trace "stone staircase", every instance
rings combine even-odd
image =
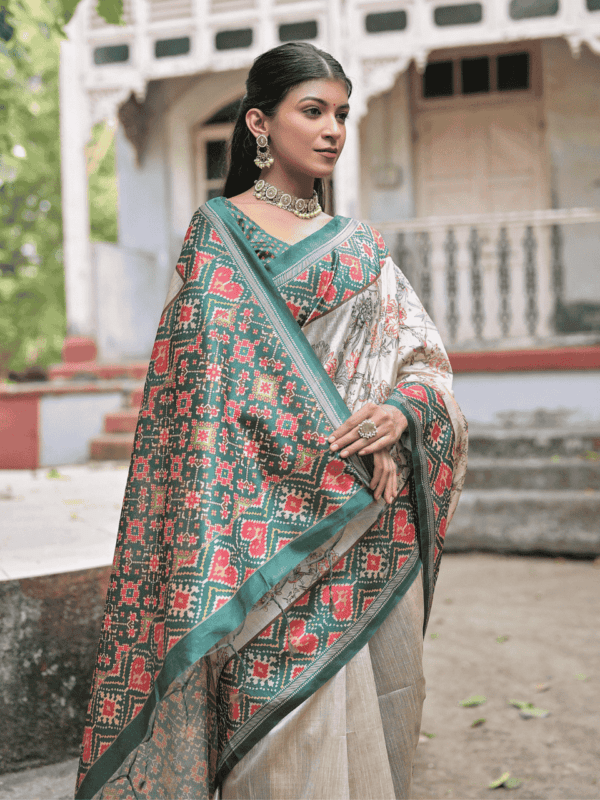
[[[464,490],[446,541],[447,551],[483,550],[510,553],[538,553],[592,557],[600,555],[600,426],[582,426],[510,427],[471,425],[469,439],[469,466]]]
[[[90,444],[90,456],[92,460],[126,460],[130,458],[133,446],[134,435],[143,394],[143,389],[139,388],[132,391],[129,397],[129,405],[120,411],[107,414],[104,418],[104,432],[92,440]]]

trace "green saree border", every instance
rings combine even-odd
[[[251,731],[246,733],[243,729],[239,732],[240,742],[235,734],[228,744],[218,765],[215,786],[219,786],[237,763],[268,733],[286,716],[323,685],[357,654],[381,625],[404,596],[421,570],[421,560],[415,548],[405,563],[364,613],[362,618],[344,634],[326,651],[277,696],[253,715],[244,728],[251,726]]]
[[[176,677],[206,654],[222,638],[241,624],[247,611],[305,558],[344,526],[357,514],[373,502],[371,494],[361,486],[357,492],[336,511],[321,520],[276,554],[247,580],[230,600],[207,619],[199,624],[174,645],[165,658],[162,668],[154,684],[154,690],[138,714],[90,768],[76,795],[76,800],[89,800],[99,791],[132,751],[142,742],[156,704],[163,698],[168,688]]]
[[[423,428],[415,411],[407,401],[402,401],[395,397],[386,402],[402,411],[407,420],[411,444],[411,453],[413,461],[419,525],[419,544],[423,569],[424,615],[424,621],[423,634],[425,635],[432,603],[434,588],[434,563],[435,519],[431,490],[428,479],[427,458],[424,447],[423,435]]]
[[[261,229],[266,234],[273,239],[287,245],[287,249],[266,264],[261,262],[263,267],[277,286],[282,285],[304,269],[317,261],[351,235],[359,224],[356,220],[337,215],[323,226],[295,244],[291,245]],[[223,197],[217,197],[208,201],[207,205],[216,210],[219,215],[227,224],[230,230],[240,233],[239,228],[232,215],[231,206],[244,216],[254,227],[261,228],[258,224],[228,199]],[[252,248],[252,254],[255,259],[256,255]]]

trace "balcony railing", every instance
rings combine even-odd
[[[373,223],[383,234],[397,263],[413,285],[449,347],[454,350],[528,346],[569,334],[600,333],[600,302],[597,295],[588,299],[577,290],[577,283],[597,284],[600,255],[600,209],[575,208],[498,214],[419,218],[401,221]],[[577,302],[567,302],[569,296],[577,297]]]

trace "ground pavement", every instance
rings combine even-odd
[[[592,800],[600,797],[598,742],[600,738],[600,635],[597,622],[600,573],[599,562],[486,554],[449,554],[444,559],[425,643],[426,702],[414,773],[413,800],[482,800],[509,792],[515,800]],[[0,561],[3,579],[110,563],[126,473],[124,464],[61,468],[47,477],[49,471],[0,473]],[[72,797],[76,764],[73,760],[56,765],[0,776],[0,800],[65,800]],[[550,715],[524,718],[510,700],[532,704]],[[521,783],[514,788],[488,789],[490,782],[506,773]],[[473,696],[484,702],[476,706],[459,705]]]

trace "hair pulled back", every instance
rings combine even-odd
[[[271,118],[279,105],[292,88],[305,81],[320,79],[332,79],[344,81],[349,97],[353,86],[338,61],[329,54],[306,42],[289,42],[276,47],[262,54],[254,61],[246,81],[246,93],[242,100],[229,147],[229,168],[222,194],[228,198],[238,195],[253,186],[261,171],[253,162],[256,155],[256,141],[246,123],[246,113],[253,108],[257,108]],[[321,205],[325,205],[324,188],[321,179],[315,179],[315,186]]]

